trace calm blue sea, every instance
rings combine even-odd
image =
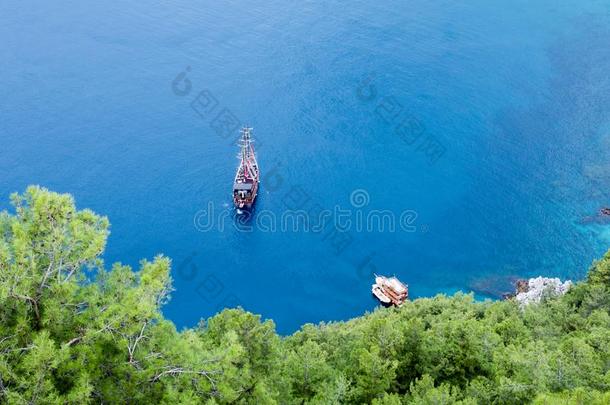
[[[75,195],[78,205],[108,216],[113,226],[105,259],[137,266],[140,259],[162,253],[173,258],[175,292],[164,313],[180,327],[193,326],[223,307],[238,305],[275,321],[280,333],[290,333],[304,323],[347,319],[376,308],[370,293],[372,273],[395,274],[410,286],[411,297],[473,290],[478,298],[495,297],[509,289],[512,278],[539,275],[581,278],[592,261],[610,247],[610,225],[594,215],[610,201],[610,8],[608,1],[365,1],[287,2],[273,1],[25,1],[0,1],[0,208],[8,208],[8,195],[33,183]],[[241,222],[230,209],[231,184],[236,166],[235,125],[243,122],[254,127],[263,179],[253,218]],[[392,231],[324,228],[320,233],[257,227],[258,215],[278,222],[289,209],[310,212],[350,209],[352,223],[377,211],[409,223]],[[208,226],[210,210],[223,221]]]

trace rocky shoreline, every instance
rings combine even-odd
[[[533,303],[538,303],[545,297],[551,297],[564,295],[573,284],[571,280],[567,280],[563,282],[558,278],[537,277],[535,278],[517,280],[515,284],[516,289],[514,294],[505,294],[504,299],[515,299],[522,307]]]

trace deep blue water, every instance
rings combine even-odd
[[[89,207],[111,219],[112,229],[105,258],[137,266],[138,260],[163,253],[173,258],[175,292],[164,312],[180,327],[191,326],[225,306],[240,305],[275,321],[280,332],[289,333],[303,323],[348,319],[376,307],[370,295],[371,273],[395,274],[410,285],[411,297],[474,290],[478,298],[494,297],[508,288],[511,278],[542,274],[571,278],[582,277],[591,261],[610,247],[609,224],[591,217],[610,200],[610,6],[606,1],[475,1],[301,2],[295,5],[277,1],[232,2],[156,1],[151,2],[15,1],[0,2],[0,161],[2,209],[8,207],[8,195],[33,183],[75,195],[79,207]],[[264,212],[279,216],[288,209],[314,210],[352,207],[350,197],[355,189],[368,203],[355,211],[388,210],[395,215],[415,211],[414,231],[376,232],[273,232],[236,230],[232,213],[222,230],[198,231],[193,220],[212,204],[217,214],[228,208],[236,160],[235,130],[228,138],[219,122],[226,117],[254,126],[263,180],[254,215]]]

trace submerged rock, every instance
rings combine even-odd
[[[499,298],[501,297],[506,299],[515,295],[511,292],[515,284],[518,280],[518,276],[514,275],[495,275],[493,276],[488,276],[468,281],[468,289],[484,296],[488,297]]]
[[[527,285],[525,285],[525,280],[520,280],[517,285],[517,292],[515,299],[523,306],[532,303],[539,303],[543,297],[550,296],[559,296],[565,294],[572,285],[572,281],[568,280],[563,282],[558,278],[552,278],[538,277],[536,278],[532,278],[527,281]]]

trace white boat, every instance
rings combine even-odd
[[[382,295],[390,300],[391,304],[398,306],[402,305],[408,298],[408,287],[395,277],[389,277],[379,276],[375,274],[375,282],[374,287],[376,286],[380,291]]]
[[[397,295],[407,294],[408,290],[406,286],[395,277],[376,276],[375,281],[379,286],[388,287],[392,289]]]
[[[391,303],[391,299],[386,295],[384,293],[382,289],[379,285],[373,283],[372,288],[372,292],[375,297],[382,303],[385,304],[389,304]]]

